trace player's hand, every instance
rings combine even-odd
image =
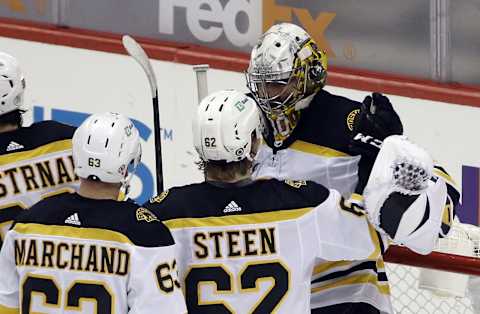
[[[353,127],[352,136],[350,147],[351,151],[356,154],[367,155],[374,158],[377,154],[383,140],[390,135],[399,135],[403,134],[403,125],[398,115],[387,97],[379,93],[374,93],[370,96],[365,97],[361,107],[360,112],[355,119]]]

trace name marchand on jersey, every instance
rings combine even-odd
[[[40,239],[24,237],[18,237],[14,240],[15,260],[16,267],[33,267],[72,271],[92,272],[112,275],[125,276],[128,272],[128,266],[130,262],[130,253],[126,250],[122,249],[118,247],[67,241],[61,242],[53,241],[47,234],[49,229],[54,232],[57,227],[44,227],[39,225],[17,224],[14,230],[16,233],[25,235],[36,232],[40,233],[44,232],[48,239]],[[119,237],[111,236],[112,241]]]
[[[91,272],[123,276],[128,273],[130,263],[130,253],[124,249],[125,245],[133,245],[135,241],[129,238],[129,234],[110,229],[92,228],[87,225],[80,229],[69,225],[81,226],[81,218],[89,219],[85,212],[81,214],[75,212],[67,217],[61,225],[46,225],[32,221],[16,223],[12,230],[17,235],[14,240],[15,264],[19,267],[25,266],[72,271]],[[158,218],[147,209],[140,207],[133,211],[133,204],[119,203],[118,210],[131,211],[132,224],[144,222],[149,223],[159,223]],[[65,238],[93,240],[100,243],[107,241],[111,245],[93,244],[85,242],[65,240],[61,241],[53,241],[51,237],[61,236]],[[68,206],[62,197],[58,198],[60,202],[51,202],[56,199],[52,197],[49,205],[45,206],[46,211],[58,204],[59,207],[73,208],[76,206]],[[65,196],[72,201],[84,202],[87,200],[79,196]],[[44,236],[45,239],[34,237],[28,235]],[[111,207],[114,202],[108,202],[107,205]],[[103,205],[99,202],[99,206]]]
[[[168,230],[152,212],[133,203],[110,200],[93,200],[74,193],[53,196],[39,202],[17,218],[15,224],[7,235],[0,256],[0,268],[2,272],[0,279],[0,313],[20,313],[25,311],[32,312],[49,312],[44,306],[54,306],[60,312],[77,308],[83,312],[94,313],[126,313],[130,311],[137,313],[153,313],[160,308],[167,313],[182,314],[186,312],[176,272],[175,249],[173,238]],[[43,298],[45,302],[37,302]]]

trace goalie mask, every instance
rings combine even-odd
[[[123,188],[127,191],[129,183],[141,159],[141,147],[139,133],[131,121],[126,117],[120,114],[114,113],[105,113],[101,114],[95,114],[86,119],[76,131],[72,139],[73,145],[73,155],[75,167],[75,171],[78,176],[85,179],[92,179],[107,183],[122,183]]]
[[[249,67],[246,74],[248,87],[255,97],[259,105],[273,126],[276,145],[280,145],[293,131],[297,124],[300,117],[300,110],[308,106],[313,97],[325,84],[327,73],[327,57],[325,52],[321,51],[311,37],[299,26],[288,23],[282,23],[273,26],[263,35],[252,51]]]
[[[203,161],[216,161],[235,162],[240,161],[246,158],[252,160],[253,158],[251,152],[253,144],[252,135],[253,134],[260,139],[260,113],[254,100],[248,97],[243,93],[233,90],[224,90],[210,94],[202,100],[197,110],[196,115],[193,120],[193,126],[194,146]]]
[[[8,54],[0,52],[0,115],[1,115],[20,109],[23,105],[23,96],[25,88],[25,80],[22,72],[16,59]]]

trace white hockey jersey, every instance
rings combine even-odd
[[[0,137],[0,241],[2,240],[17,215],[43,198],[56,193],[73,192],[78,188],[78,177],[75,175],[71,150],[71,141],[75,128],[70,126],[53,121],[44,121],[9,132],[2,133]]]
[[[259,180],[235,185],[203,183],[172,189],[153,199],[144,206],[150,209],[170,228],[178,248],[179,277],[184,285],[186,300],[189,313],[310,313],[310,281],[315,262],[320,259],[333,261],[378,258],[386,244],[386,239],[381,237],[369,223],[360,207],[344,200],[337,191],[329,190],[312,182],[296,181]]]
[[[130,314],[157,313],[186,313],[185,303],[176,274],[175,248],[172,236],[168,230],[151,212],[132,203],[107,200],[93,200],[84,198],[76,194],[64,194],[43,200],[18,217],[12,230],[7,233],[3,249],[0,253],[0,313],[47,313],[51,314],[68,313]]]
[[[261,146],[254,167],[254,178],[267,178],[309,180],[322,184],[328,188],[338,190],[346,199],[356,192],[362,192],[366,184],[375,159],[362,157],[353,153],[349,145],[353,128],[353,122],[362,104],[340,96],[334,95],[322,90],[315,97],[309,107],[302,112],[301,121],[292,134],[280,147],[272,149],[274,147],[272,138],[266,137],[267,144]],[[368,303],[384,313],[394,313],[390,300],[390,290],[383,260],[381,256],[377,261],[365,260],[366,261],[320,263],[315,267],[312,276],[312,309],[321,308],[344,303]],[[446,180],[449,197],[453,204],[458,204],[459,196],[449,175],[440,167],[436,167],[435,174]],[[449,230],[453,215],[446,210],[441,230],[445,233]]]

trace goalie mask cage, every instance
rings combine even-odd
[[[408,314],[425,314],[429,313],[442,314],[480,314],[480,241],[478,236],[480,233],[476,227],[471,228],[474,232],[468,233],[456,226],[448,238],[440,240],[437,249],[427,256],[417,254],[404,247],[394,246],[390,247],[385,256],[386,270],[390,285],[390,290],[395,313]]]

